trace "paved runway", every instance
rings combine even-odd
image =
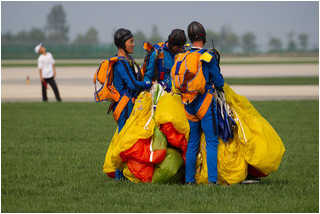
[[[36,67],[3,67],[1,70],[1,102],[14,101],[41,101],[41,86],[38,71]],[[56,81],[63,101],[95,102],[93,99],[94,87],[92,80],[93,75],[98,65],[95,67],[57,67],[57,74]],[[231,85],[235,92],[246,97],[251,100],[282,100],[315,99],[319,99],[319,85],[296,86],[282,85],[271,86],[259,85],[255,86],[251,85]],[[224,77],[268,77],[291,76],[319,76],[319,65],[315,64],[302,64],[284,65],[228,65],[220,66]],[[48,85],[48,95],[49,101],[55,101],[52,89]],[[26,79],[28,75],[30,79],[30,84],[26,85]]]

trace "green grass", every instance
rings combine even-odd
[[[2,103],[1,116],[2,127],[1,132],[1,212],[8,212],[100,212],[104,213],[115,212],[245,212],[319,212],[319,106],[318,101],[261,101],[253,102],[257,109],[273,126],[281,137],[287,150],[278,171],[263,179],[261,184],[248,186],[239,185],[229,186],[197,186],[146,184],[133,184],[129,182],[116,182],[106,176],[102,171],[102,167],[107,147],[115,130],[116,126],[111,115],[106,115],[107,103]]]
[[[319,85],[319,79],[318,75],[313,77],[273,77],[253,78],[224,78],[226,83],[230,84],[231,85]]]

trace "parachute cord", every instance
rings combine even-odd
[[[148,130],[149,128],[149,124],[150,124],[154,114],[154,107],[153,109],[154,105],[153,100],[152,98],[151,112],[150,117],[144,127],[144,129]]]
[[[215,90],[215,92],[214,92],[216,96],[215,95],[217,104],[221,105],[220,106],[220,113],[222,117],[223,120],[224,118],[224,113],[223,111],[224,103],[220,96],[222,96],[220,92],[217,91],[219,90]]]
[[[161,85],[157,83],[158,84],[154,84],[151,89],[150,92],[152,94],[152,98],[151,113],[150,117],[147,122],[145,126],[144,125],[144,129],[146,129],[147,130],[150,123],[154,115],[154,112],[159,99],[164,93],[164,90],[162,86]],[[156,100],[155,97],[154,99],[156,89],[157,87],[159,90],[157,94]]]
[[[245,143],[247,143],[247,141],[244,131],[241,121],[238,116],[235,110],[231,107],[232,110],[235,114],[237,118],[236,120],[235,118],[235,121],[239,121],[240,126],[242,133],[244,137]]]

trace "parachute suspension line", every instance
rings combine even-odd
[[[218,90],[215,90],[215,96],[216,94],[215,98],[216,96],[216,101],[220,106],[220,113],[222,117],[223,120],[224,118],[223,106],[224,107],[225,107],[225,103],[226,103],[224,98],[223,96],[223,92],[218,92]]]
[[[144,129],[146,129],[147,130],[150,123],[153,118],[155,109],[156,107],[156,105],[160,97],[164,94],[164,90],[160,84],[155,84],[153,85],[152,86],[150,90],[150,95],[151,93],[152,97],[151,114],[150,117],[147,122],[145,126],[144,125]]]
[[[153,105],[153,101],[152,99],[151,112],[150,117],[146,123],[144,127],[144,129],[148,130],[149,129],[149,125],[150,125],[152,118],[153,120],[154,110]]]
[[[235,121],[239,121],[240,126],[242,133],[244,137],[245,143],[247,143],[247,141],[244,131],[241,121],[238,116],[235,110],[231,107],[232,112],[236,115],[237,119],[236,117]]]
[[[217,90],[215,90],[215,91],[217,95],[216,98],[217,96],[216,100],[217,98],[217,102],[220,106],[220,110],[222,118],[224,119],[223,107],[222,100],[221,100]]]

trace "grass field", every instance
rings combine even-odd
[[[263,179],[261,184],[257,185],[211,186],[201,186],[134,184],[127,182],[116,182],[108,178],[102,171],[102,167],[106,151],[116,126],[111,115],[106,115],[107,105],[103,103],[1,103],[1,212],[81,212],[85,213],[94,212],[220,212],[319,212],[319,100],[314,101],[257,101],[253,103],[259,112],[271,123],[282,139],[287,150],[278,171]]]
[[[225,82],[230,85],[280,85],[319,85],[319,77],[317,76],[315,77],[272,77],[252,78],[224,78]]]

